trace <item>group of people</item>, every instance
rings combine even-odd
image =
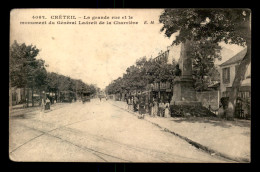
[[[163,117],[167,117],[165,118],[171,117],[170,112],[170,106],[169,102],[165,101],[164,103],[161,99],[159,102],[155,99],[156,100],[152,100],[154,101],[150,103],[150,115],[153,117],[158,117],[156,116]]]
[[[138,111],[141,117],[139,118],[144,118],[144,116],[146,113],[146,109],[148,109],[150,117],[156,117],[158,116],[161,117],[171,117],[170,112],[170,106],[169,102],[165,101],[164,103],[161,99],[158,103],[157,99],[153,99],[152,101],[148,102],[146,102],[144,97],[141,97],[139,98],[135,96],[131,96],[126,99],[127,105],[127,109],[136,112]]]
[[[49,98],[48,97],[44,100],[43,98],[41,102],[41,107],[43,108],[40,108],[44,111],[45,110],[50,110],[50,108],[51,102]],[[54,103],[56,103],[56,100],[54,100]]]

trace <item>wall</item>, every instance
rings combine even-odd
[[[219,104],[220,98],[219,91],[207,91],[203,92],[196,92],[196,96],[198,101],[202,102],[202,105],[207,108],[208,108],[210,104],[211,106],[211,108],[215,110],[219,108]]]

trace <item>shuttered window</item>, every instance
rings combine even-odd
[[[228,66],[227,68],[223,68],[222,71],[222,75],[223,83],[227,84],[230,83],[230,69]]]

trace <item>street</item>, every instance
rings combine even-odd
[[[69,103],[65,106],[46,113],[39,110],[22,115],[16,116],[10,116],[9,125],[9,155],[11,160],[16,161],[67,162],[206,162],[230,162],[219,157],[215,157],[198,149],[176,136],[164,131],[148,122],[138,118],[130,113],[113,105],[111,100],[107,100],[92,99],[84,104],[81,102]]]

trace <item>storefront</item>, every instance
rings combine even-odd
[[[169,102],[171,100],[173,92],[172,91],[171,85],[170,82],[161,82],[159,86],[159,83],[156,83],[152,84],[151,95],[151,97],[158,100],[162,100],[164,102]]]

